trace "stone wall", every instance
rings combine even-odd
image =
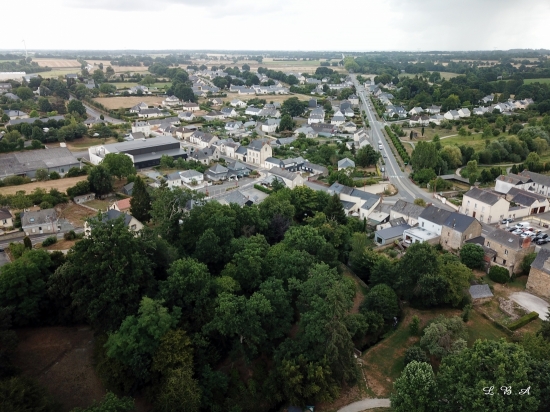
[[[550,298],[550,275],[538,269],[531,267],[526,287],[527,290],[541,297]]]

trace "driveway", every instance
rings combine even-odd
[[[534,311],[539,313],[539,318],[545,320],[547,316],[549,303],[542,299],[527,292],[515,292],[510,295],[510,299],[517,303],[529,311]]]
[[[364,411],[368,409],[384,407],[390,407],[391,405],[390,399],[363,399],[363,400],[350,404],[338,410],[337,412],[360,412]]]

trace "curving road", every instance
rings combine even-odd
[[[401,171],[398,163],[390,149],[390,147],[381,130],[384,128],[385,123],[377,120],[374,110],[365,90],[358,82],[355,75],[351,75],[356,88],[357,94],[362,102],[362,108],[365,112],[370,126],[371,133],[370,140],[374,149],[378,150],[380,142],[384,149],[380,152],[388,157],[383,158],[385,165],[385,173],[389,178],[390,182],[398,189],[398,197],[409,202],[413,202],[417,198],[422,198],[428,202],[447,210],[452,210],[426,192],[416,186],[409,178],[408,173]]]
[[[96,109],[90,106],[85,102],[81,101],[84,106],[86,110],[87,115],[92,118],[98,119],[102,113],[101,113]],[[120,119],[116,119],[110,116],[104,114],[104,121],[110,123],[115,124],[119,124],[126,123]],[[76,100],[76,98],[72,95],[70,95],[69,100]]]
[[[338,410],[337,412],[361,412],[369,409],[376,408],[387,408],[391,407],[390,399],[376,398],[368,398],[348,405]]]

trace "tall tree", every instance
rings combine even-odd
[[[340,224],[346,224],[347,218],[345,211],[341,202],[338,195],[334,193],[334,195],[330,197],[326,206],[324,210],[324,215],[325,213],[327,219],[334,220]]]
[[[291,116],[288,114],[286,114],[282,116],[279,126],[279,131],[293,130],[294,126],[294,123]]]
[[[436,401],[437,391],[437,387],[434,374],[430,364],[423,362],[413,361],[406,365],[401,375],[394,383],[394,390],[390,396],[392,408],[397,412],[409,412],[413,411],[424,412],[435,412],[439,409]]]
[[[102,166],[106,168],[111,175],[120,178],[135,174],[136,172],[132,159],[127,155],[123,153],[108,153],[104,158],[101,163]]]
[[[364,167],[375,164],[380,158],[380,153],[376,151],[369,145],[360,149],[359,149],[355,157],[356,161],[359,166]]]
[[[429,169],[434,169],[437,164],[438,154],[434,143],[428,142],[421,142],[423,141],[417,143],[411,157],[411,163],[414,169],[414,170]]]
[[[101,165],[99,165],[92,168],[88,176],[88,180],[90,184],[90,188],[96,195],[100,197],[111,192],[113,189],[113,183],[111,174],[107,170],[106,168]]]
[[[143,181],[138,175],[134,180],[134,184],[132,192],[132,197],[130,201],[130,211],[132,215],[138,220],[142,222],[148,222],[151,218],[150,213],[152,206],[151,202],[151,198]]]
[[[79,114],[80,116],[84,116],[86,113],[86,109],[82,102],[80,100],[75,99],[71,100],[70,100],[67,106],[67,110],[69,114],[75,112]]]

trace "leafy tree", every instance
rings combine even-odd
[[[358,165],[362,167],[366,167],[370,165],[376,164],[380,158],[380,153],[375,151],[370,145],[362,148],[358,150],[357,154],[355,155],[355,159]]]
[[[196,102],[197,98],[192,89],[188,86],[187,86],[183,83],[179,83],[177,84],[176,84],[173,90],[173,94],[177,97],[183,101],[188,102]]]
[[[478,177],[478,169],[477,162],[476,160],[472,160],[467,163],[466,169],[468,176],[470,184],[472,185],[477,181]]]
[[[134,184],[132,192],[132,197],[130,201],[130,211],[132,215],[138,220],[142,222],[147,222],[151,219],[150,213],[152,206],[151,202],[151,198],[141,177],[137,176],[134,181]]]
[[[153,380],[154,384],[152,392],[154,404],[157,410],[165,412],[187,412],[198,411],[200,405],[201,393],[198,383],[193,377],[193,361],[191,341],[183,330],[170,330],[160,339],[160,344],[153,358],[151,369],[154,375]]]
[[[101,93],[108,94],[112,94],[116,93],[116,89],[117,90],[115,85],[108,83],[102,83],[99,89]]]
[[[414,204],[422,207],[426,207],[426,203],[424,199],[422,198],[417,198],[414,200]]]
[[[437,318],[424,329],[424,334],[421,339],[420,343],[421,347],[425,349],[432,355],[440,359],[450,354],[457,353],[465,349],[468,336],[466,328],[463,321],[459,317],[445,318],[441,316]]]
[[[412,297],[414,289],[421,277],[428,275],[438,275],[440,267],[440,262],[438,258],[438,254],[434,247],[426,243],[413,243],[408,249],[406,254],[399,262],[399,272],[400,276],[398,280],[398,288],[406,298]]]
[[[414,315],[410,324],[409,323],[409,328],[410,334],[414,336],[418,334],[420,330],[419,329],[420,325],[420,321],[417,315]]]
[[[467,243],[461,248],[460,253],[460,259],[463,264],[472,269],[481,269],[484,264],[484,252],[483,248],[476,244]]]
[[[292,117],[297,117],[303,114],[306,108],[307,102],[302,102],[296,97],[291,97],[284,101],[282,105],[282,110],[287,113]]]
[[[28,378],[24,377],[13,377],[9,379],[0,380],[0,405],[3,411],[29,411],[52,412],[59,411],[59,405],[56,405],[50,398],[45,389],[40,386],[36,383]]]
[[[406,365],[412,362],[412,361],[423,362],[429,362],[428,356],[426,354],[424,350],[423,350],[418,346],[412,346],[406,349],[405,353],[404,364]]]
[[[446,161],[449,168],[454,170],[462,164],[462,154],[459,148],[455,146],[446,146],[439,152],[443,160]]]
[[[442,303],[448,303],[455,307],[459,306],[465,297],[465,290],[467,290],[470,284],[470,278],[473,276],[471,270],[465,265],[460,262],[456,256],[448,254],[440,256],[440,269],[439,276],[447,282],[445,282],[446,288],[442,295]]]
[[[294,127],[294,123],[291,116],[288,114],[286,114],[282,116],[279,126],[279,131],[284,131],[288,130],[292,131]]]
[[[107,170],[104,166],[101,164],[92,168],[88,176],[88,181],[90,186],[90,190],[100,197],[106,194],[111,192],[113,189],[113,183],[111,174]]]
[[[48,283],[50,295],[58,305],[60,313],[69,311],[66,315],[77,319],[86,318],[98,331],[115,331],[126,317],[136,313],[142,297],[152,292],[154,284],[152,257],[155,252],[150,240],[136,237],[125,225],[122,217],[111,221],[104,221],[99,217],[90,221],[91,227],[90,235],[75,244],[72,251],[67,257],[66,263],[59,267]]]
[[[436,402],[437,390],[437,385],[431,365],[424,362],[419,362],[414,360],[406,365],[404,370],[401,375],[394,383],[394,391],[390,396],[392,408],[397,412],[408,412],[412,411],[425,412],[434,412],[438,410],[438,406]]]
[[[136,174],[132,159],[127,155],[123,153],[108,153],[104,158],[101,163],[111,175],[120,178],[125,177]]]
[[[537,411],[539,400],[534,396],[518,396],[519,390],[531,387],[531,393],[535,393],[535,382],[529,379],[529,359],[528,355],[521,346],[502,339],[498,341],[492,340],[477,340],[471,348],[467,348],[455,355],[445,357],[441,364],[437,378],[438,398],[444,399],[445,403],[439,403],[439,411],[453,411],[465,408],[473,412],[484,412],[489,410],[523,411]],[[512,387],[514,396],[506,396],[501,392],[500,387]],[[483,389],[494,388],[495,396],[488,396]]]
[[[125,397],[119,398],[113,392],[108,392],[101,401],[93,404],[92,406],[85,408],[75,408],[70,412],[129,412],[134,411],[134,400],[129,397]]]
[[[521,266],[522,272],[527,275],[529,273],[531,266],[537,255],[536,253],[531,253],[526,255],[522,261]]]
[[[178,188],[170,189],[166,186],[161,186],[159,189],[155,190],[151,206],[151,216],[156,228],[156,233],[171,243],[176,242],[179,238],[181,228],[180,221],[186,220],[185,208],[188,202],[196,199],[191,191]],[[266,200],[271,199],[270,195]]]
[[[32,99],[34,95],[32,91],[33,90],[28,87],[22,86],[15,89],[15,93],[21,100],[25,100]]]
[[[162,306],[163,301],[156,301],[144,296],[139,306],[138,315],[131,315],[125,318],[120,327],[115,333],[109,335],[106,345],[108,356],[117,360],[130,367],[133,373],[139,381],[143,383],[148,381],[150,377],[150,366],[155,352],[160,344],[160,340],[167,331],[176,326],[181,314],[179,308],[175,307],[172,313]]]
[[[400,312],[398,298],[394,291],[388,285],[382,284],[378,284],[369,290],[362,305],[362,311],[367,310],[380,313],[386,321],[393,320],[394,317],[398,316]]]
[[[70,100],[67,106],[67,109],[68,113],[77,113],[81,116],[85,116],[86,114],[86,109],[82,102],[80,100],[74,99]]]
[[[428,169],[434,169],[437,163],[438,156],[437,152],[436,147],[433,143],[429,142],[424,142],[422,141],[417,143],[411,157],[411,164],[415,170]]]
[[[489,278],[495,282],[505,284],[503,283],[507,283],[510,279],[510,275],[509,270],[500,266],[495,265],[490,267],[490,269],[488,274]]]
[[[327,219],[331,220],[335,220],[338,224],[346,224],[347,218],[341,202],[338,195],[334,193],[334,195],[330,197],[328,202],[324,210],[324,215],[325,213]]]
[[[21,326],[37,321],[40,315],[47,307],[48,303],[46,289],[46,283],[51,274],[52,262],[49,253],[43,250],[31,250],[24,252],[22,256],[14,261],[3,266],[1,270],[0,283],[0,308],[7,307],[14,307],[13,318],[14,324]]]
[[[45,169],[37,169],[35,175],[36,180],[40,181],[44,181],[47,180],[49,175],[47,170]]]
[[[23,242],[25,249],[31,250],[33,246],[32,247],[32,242],[30,238],[27,236],[26,235],[23,239]]]

